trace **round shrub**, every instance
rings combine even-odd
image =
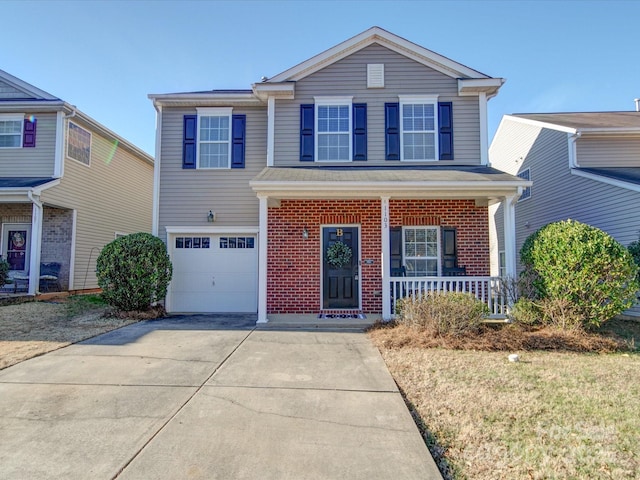
[[[638,285],[636,278],[637,268],[628,250],[608,234],[597,228],[572,220],[567,220],[548,224],[527,238],[520,253],[525,275],[530,275],[534,285],[536,298],[570,302],[572,314],[579,316],[585,328],[594,328],[632,305]]]
[[[629,252],[634,260],[635,264],[638,269],[636,278],[640,283],[640,238],[633,242],[627,247]]]
[[[448,335],[456,337],[474,333],[478,331],[482,320],[488,313],[488,306],[471,294],[459,292],[431,292],[425,296],[414,298],[409,297],[402,300],[399,312],[399,322],[418,328],[433,336],[439,336]]]
[[[122,311],[141,311],[148,310],[152,304],[163,299],[166,295],[168,285],[172,275],[172,266],[164,244],[159,238],[147,233],[136,233],[118,238],[105,246],[97,259],[97,270],[98,284],[102,288],[104,300],[110,305]]]

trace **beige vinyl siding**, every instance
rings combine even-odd
[[[576,142],[577,160],[579,165],[586,168],[593,167],[607,168],[614,167],[640,167],[640,136],[634,137],[614,137],[610,136],[594,137],[589,137],[583,136]]]
[[[248,184],[266,165],[267,117],[266,107],[234,107],[233,114],[246,114],[245,168],[223,169],[182,169],[183,116],[196,114],[195,108],[163,108],[161,159],[159,217],[159,237],[166,241],[166,226],[258,226],[259,201]],[[207,220],[207,214],[210,209],[216,213],[216,221],[211,225]]]
[[[151,232],[152,214],[153,166],[92,131],[91,162],[89,167],[72,159],[64,158],[64,174],[59,185],[43,192],[41,199],[45,204],[76,210],[75,253],[74,271],[72,273],[74,289],[96,288],[97,284],[95,276],[95,262],[102,248],[115,239],[115,232],[122,233]],[[90,129],[87,125],[81,124],[82,128]]]
[[[55,162],[56,118],[56,113],[46,113],[38,114],[34,114],[37,120],[36,141],[36,147],[30,148],[0,148],[0,177],[48,177],[53,175]]]
[[[385,119],[384,104],[388,102],[398,102],[398,95],[439,95],[438,101],[453,101],[454,161],[446,161],[446,165],[476,164],[480,162],[479,106],[477,97],[458,97],[457,92],[457,80],[418,63],[379,45],[371,45],[297,82],[294,100],[276,100],[275,119],[275,166],[293,166],[305,164],[299,161],[300,135],[300,105],[314,103],[314,96],[353,96],[353,103],[367,103],[367,115],[368,160],[364,162],[353,162],[353,166],[404,164],[400,162],[385,161]],[[367,89],[367,67],[368,63],[384,63],[385,87]],[[424,162],[431,165],[435,162]]]

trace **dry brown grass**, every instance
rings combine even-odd
[[[633,353],[600,353],[629,349],[629,343],[622,340],[573,332],[565,334],[548,329],[528,330],[509,326],[485,328],[476,338],[459,339],[443,338],[428,338],[405,326],[387,326],[373,329],[368,333],[380,350],[446,479],[547,479],[551,478],[628,479],[640,478],[640,455],[636,444],[640,435],[640,355]],[[628,339],[640,332],[640,324],[627,324]],[[508,353],[519,353],[521,362],[509,362]]]

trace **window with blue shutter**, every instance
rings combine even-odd
[[[36,146],[36,129],[37,119],[34,118],[32,122],[29,118],[24,120],[23,136],[23,147],[27,148]]]
[[[314,116],[315,104],[302,104],[300,107],[300,161],[314,161]]]
[[[196,169],[196,147],[197,125],[197,115],[185,115],[183,122],[183,156],[182,169]]]
[[[385,103],[385,160],[400,160],[400,122],[399,111],[400,113],[399,103]]]
[[[452,109],[452,102],[439,102],[438,105],[439,140],[439,160],[454,160],[453,151],[453,132]]]
[[[245,168],[245,141],[246,119],[246,115],[232,115],[232,145],[231,168]]]
[[[353,161],[367,161],[367,111],[366,104],[353,104]]]

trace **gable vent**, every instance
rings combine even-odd
[[[384,88],[384,64],[367,64],[367,88]]]

